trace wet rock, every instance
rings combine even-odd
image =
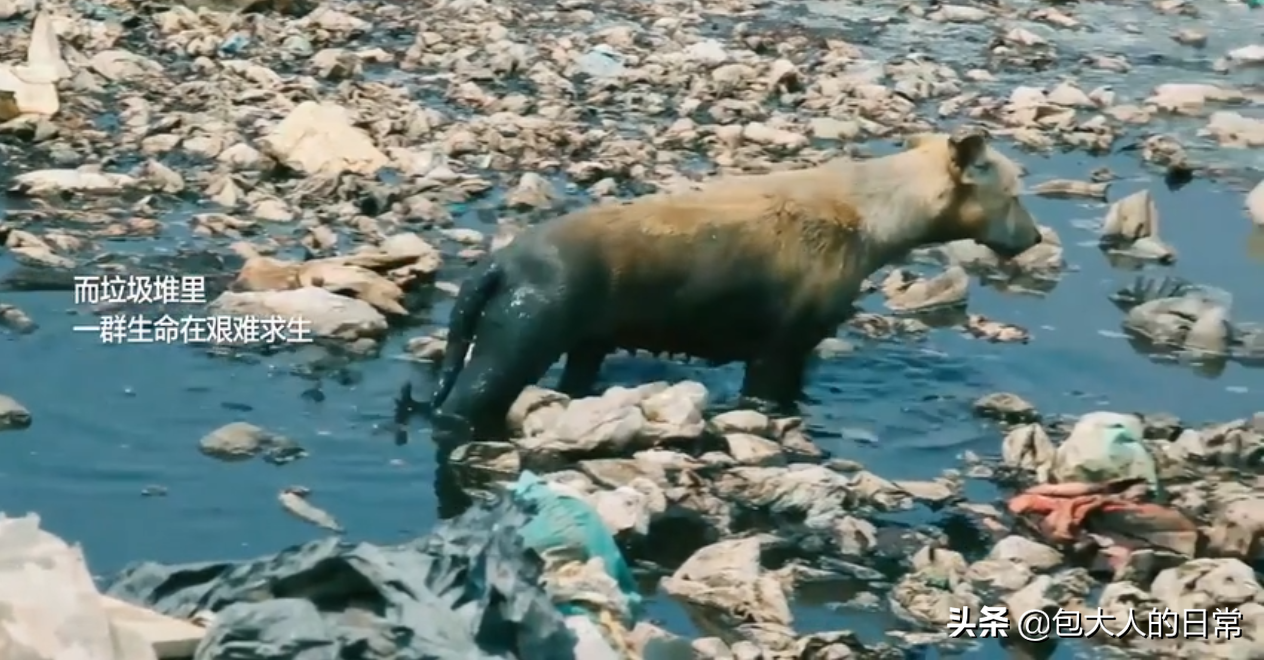
[[[734,656],[732,650],[723,640],[718,637],[702,637],[693,641],[691,645],[696,656],[702,660],[733,660]]]
[[[326,48],[315,53],[311,58],[310,65],[317,75],[322,78],[335,81],[344,80],[358,77],[362,72],[362,62],[360,57],[341,48]]]
[[[1199,610],[1207,612],[1211,624],[1211,613],[1229,611],[1241,614],[1240,625],[1242,632],[1240,637],[1209,635],[1206,645],[1212,648],[1241,649],[1253,648],[1259,639],[1264,638],[1264,592],[1251,567],[1237,559],[1229,558],[1211,559],[1203,558],[1190,560],[1179,566],[1162,571],[1154,579],[1150,587],[1151,594],[1160,605],[1181,612]]]
[[[506,206],[511,208],[544,209],[551,207],[557,198],[557,194],[550,182],[540,175],[533,172],[527,172],[522,175],[517,184],[506,196]]]
[[[893,337],[902,337],[919,336],[929,331],[930,327],[923,321],[915,318],[904,318],[864,313],[857,313],[848,322],[848,326],[863,335],[875,339]]]
[[[725,439],[729,453],[738,464],[754,466],[778,466],[785,465],[786,459],[779,444],[773,441],[753,434],[739,432],[726,434]]]
[[[639,405],[643,394],[635,389],[612,387],[599,396],[573,400],[563,407],[543,405],[524,415],[522,426],[529,434],[512,440],[525,455],[580,455],[601,452],[616,454],[628,450],[644,431],[648,421]],[[546,424],[538,419],[546,415]]]
[[[999,540],[988,555],[989,559],[1012,561],[1020,563],[1040,572],[1050,571],[1060,566],[1064,560],[1063,555],[1053,548],[1018,535],[1011,535]]]
[[[1015,325],[991,320],[981,315],[971,314],[967,317],[966,326],[967,332],[974,337],[997,343],[1028,343],[1031,334],[1025,329]]]
[[[507,415],[507,423],[513,435],[523,437],[534,437],[546,431],[556,423],[557,419],[565,410],[572,399],[561,393],[532,385],[524,389],[515,401]]]
[[[703,633],[712,633],[726,643],[752,642],[768,652],[788,651],[794,641],[793,620],[786,595],[779,580],[765,572],[761,560],[764,545],[774,539],[761,535],[748,538],[722,541],[698,550],[671,576],[661,583],[662,589],[708,624],[703,627]]]
[[[278,496],[278,500],[286,511],[295,517],[303,521],[340,534],[344,529],[330,514],[307,501],[311,493],[308,488],[300,486],[291,486],[282,490]]]
[[[743,139],[754,144],[793,148],[797,148],[807,145],[808,137],[794,131],[770,126],[760,122],[751,122],[744,126],[741,134]]]
[[[807,464],[792,464],[785,467],[734,467],[727,470],[713,482],[714,493],[727,500],[737,502],[752,510],[764,510],[775,515],[792,515],[812,529],[830,529],[838,511],[851,510],[858,506],[867,506],[879,511],[908,510],[913,504],[911,495],[894,483],[862,470],[849,475],[841,474],[824,466]]]
[[[1246,201],[1246,206],[1250,217],[1256,225],[1264,226],[1264,181],[1261,182],[1255,186],[1249,194]]]
[[[1067,107],[1088,108],[1096,108],[1097,104],[1092,100],[1088,94],[1070,82],[1062,82],[1050,90],[1046,95],[1046,100],[1055,105]]]
[[[1264,65],[1264,45],[1255,44],[1234,49],[1228,52],[1212,66],[1216,71],[1228,71],[1232,69]]]
[[[1223,504],[1213,515],[1211,528],[1206,531],[1210,553],[1218,556],[1238,558],[1251,563],[1262,555],[1260,541],[1264,536],[1264,498],[1253,494],[1249,494]]]
[[[950,550],[926,546],[913,557],[913,571],[899,580],[890,593],[889,602],[893,614],[903,620],[918,626],[943,630],[950,622],[950,609],[966,607],[976,612],[981,604],[979,597],[974,593],[965,577],[969,567],[962,554]]]
[[[0,393],[0,431],[22,430],[29,427],[32,422],[32,417],[28,410],[12,397]]]
[[[1129,616],[1135,617],[1137,612],[1148,612],[1153,610],[1162,611],[1162,603],[1140,586],[1130,581],[1113,581],[1103,588],[1098,600],[1098,605],[1105,615],[1114,617],[1113,621],[1127,621]],[[1179,626],[1172,626],[1163,631],[1168,635],[1156,635],[1156,637],[1165,637],[1169,635],[1176,639]]]
[[[919,481],[899,480],[892,482],[894,486],[912,496],[914,500],[933,509],[938,509],[961,497],[956,483],[943,479],[938,479],[933,481]]]
[[[1210,117],[1207,126],[1199,131],[1199,136],[1209,136],[1216,140],[1222,147],[1235,148],[1253,148],[1264,147],[1264,120],[1245,116],[1237,112],[1225,111],[1213,112]]]
[[[1033,423],[1018,426],[1010,430],[1005,436],[1002,446],[1002,460],[1005,465],[1015,468],[1036,472],[1041,481],[1054,460],[1055,448],[1043,426]]]
[[[447,337],[434,334],[409,339],[404,351],[415,360],[427,362],[437,362],[441,360],[447,349]]]
[[[1161,549],[1144,548],[1130,551],[1125,561],[1118,566],[1111,581],[1130,581],[1139,585],[1150,585],[1157,574],[1162,571],[1183,564],[1189,559],[1189,555]]]
[[[253,256],[247,258],[231,286],[233,291],[270,291],[291,289],[298,287],[298,273],[301,266],[295,263],[269,257]],[[204,224],[209,223],[209,219],[199,216],[194,220]]]
[[[970,565],[964,577],[969,583],[973,591],[990,601],[1017,592],[1029,583],[1034,575],[1031,567],[1020,562],[1008,558],[1004,559],[986,558]]]
[[[782,418],[773,422],[773,430],[769,437],[777,441],[790,459],[799,462],[817,462],[825,456],[825,452],[817,446],[807,437],[802,418],[795,417],[791,418]]]
[[[1198,48],[1204,47],[1207,44],[1208,38],[1206,31],[1190,28],[1185,28],[1178,31],[1172,35],[1173,40],[1180,44]]]
[[[1057,448],[1051,474],[1059,481],[1076,481],[1100,483],[1115,479],[1138,478],[1150,479],[1154,477],[1155,466],[1147,451],[1139,443],[1144,431],[1141,421],[1137,416],[1104,411],[1086,413],[1076,423],[1067,439]]]
[[[612,488],[633,484],[637,479],[644,479],[653,483],[662,488],[670,487],[672,483],[668,477],[668,471],[696,469],[700,464],[689,456],[675,452],[660,450],[645,450],[635,454],[633,458],[592,459],[580,461],[577,465],[579,471],[591,478],[593,482],[603,487]]]
[[[381,337],[387,329],[387,322],[382,313],[366,302],[332,293],[322,288],[310,286],[296,289],[279,291],[225,292],[210,304],[211,311],[218,314],[263,317],[277,317],[289,323],[295,320],[302,324],[312,337],[345,340]]]
[[[1197,291],[1190,283],[1179,278],[1171,277],[1156,278],[1138,277],[1130,285],[1119,290],[1110,296],[1112,302],[1126,311],[1144,302],[1167,298],[1179,298]]]
[[[14,306],[5,304],[0,304],[0,326],[18,334],[28,334],[36,330],[38,326],[24,311]]]
[[[1040,415],[1032,404],[1014,393],[999,392],[986,395],[973,402],[972,409],[976,415],[1013,424],[1021,424],[1039,422]]]
[[[1176,258],[1176,251],[1158,238],[1158,212],[1157,207],[1149,191],[1144,190],[1133,194],[1111,205],[1104,221],[1100,239],[1103,249],[1126,254],[1135,258],[1159,261],[1163,263],[1173,263]]]
[[[993,14],[983,9],[966,5],[948,4],[939,5],[937,10],[931,13],[927,17],[934,21],[954,23],[980,23],[991,19]]]
[[[21,15],[27,15],[35,12],[39,7],[38,3],[33,0],[9,0],[0,5],[0,20],[9,20]]]
[[[294,441],[249,423],[241,422],[234,422],[216,429],[202,438],[199,442],[200,451],[205,455],[225,461],[244,461],[262,454],[268,462],[278,464],[288,463],[306,456],[306,452]]]
[[[25,63],[14,65],[0,65],[0,94],[8,92],[0,106],[0,121],[7,121],[22,115],[34,115],[50,117],[59,112],[60,106],[56,85],[59,80],[69,77],[70,73],[62,56],[51,14],[42,11],[36,17],[33,25]]]
[[[766,437],[772,428],[772,422],[768,416],[755,410],[740,409],[719,414],[711,419],[711,423],[718,433],[722,434],[735,433],[743,433]]]
[[[820,139],[843,140],[851,140],[857,138],[861,133],[861,128],[858,122],[827,118],[813,118],[810,122],[810,129],[814,137]]]
[[[667,499],[662,489],[652,481],[642,478],[637,478],[625,486],[620,486],[612,490],[599,490],[585,498],[593,507],[614,535],[618,537],[645,536],[649,531],[651,522],[667,510]]]
[[[617,78],[624,73],[626,69],[622,62],[622,56],[614,49],[604,44],[600,44],[578,58],[575,63],[579,71],[593,78],[600,79]]]
[[[1031,192],[1043,197],[1063,199],[1083,199],[1106,200],[1110,182],[1093,182],[1064,179],[1055,179],[1048,181],[1042,182],[1032,187]]]
[[[1246,468],[1264,464],[1264,433],[1248,420],[1236,420],[1198,430],[1186,429],[1179,434],[1176,439],[1164,447],[1164,452],[1171,460],[1183,465],[1203,465]]]
[[[336,104],[305,101],[294,108],[262,141],[264,151],[289,167],[307,175],[335,176],[344,172],[349,172],[370,176],[389,163],[388,157],[377,148],[368,134],[353,125],[348,110]]]
[[[162,73],[163,69],[162,65],[141,55],[125,50],[118,49],[102,51],[93,55],[89,62],[92,69],[106,79],[113,81],[119,81],[138,78],[149,75]]]
[[[793,657],[803,660],[840,660],[865,656],[870,654],[880,656],[884,653],[883,649],[864,646],[852,631],[832,631],[813,633],[800,637],[795,646]],[[885,649],[887,654],[899,654],[895,649]]]
[[[1193,291],[1183,296],[1162,298],[1141,303],[1129,310],[1122,324],[1125,330],[1143,338],[1155,346],[1179,349],[1187,349],[1210,355],[1225,355],[1232,340],[1232,327],[1228,319],[1228,310],[1224,304],[1198,291]]]
[[[1026,586],[1004,599],[1005,605],[1013,611],[1024,612],[1035,610],[1042,610],[1052,614],[1061,609],[1079,609],[1083,604],[1091,589],[1097,586],[1096,582],[1088,572],[1081,568],[1068,568],[1053,573],[1036,575]]]
[[[647,423],[642,436],[653,444],[657,444],[661,441],[676,439],[693,439],[702,435],[706,427],[702,412],[708,405],[709,393],[703,384],[692,381],[684,381],[669,386],[646,397],[640,404]]]
[[[403,316],[409,312],[401,305],[404,293],[402,288],[394,282],[370,269],[333,259],[305,261],[296,272],[296,282],[299,287],[320,287],[332,292],[352,296],[357,299],[368,303],[382,312]]]
[[[886,306],[893,311],[901,313],[910,313],[960,305],[966,301],[968,294],[969,276],[963,268],[955,266],[949,268],[943,273],[935,277],[927,279],[918,278],[907,271],[897,269],[892,271],[881,287],[886,297]]]
[[[94,194],[119,192],[138,183],[136,179],[127,175],[106,173],[87,170],[50,169],[28,172],[14,177],[11,187],[11,191],[18,194],[33,196],[67,193],[83,193]]]
[[[1233,337],[1233,327],[1229,319],[1229,312],[1227,307],[1223,305],[1214,305],[1196,318],[1190,327],[1184,341],[1184,348],[1192,353],[1207,356],[1223,356],[1228,354]]]
[[[1244,95],[1238,90],[1209,84],[1195,83],[1166,83],[1156,87],[1154,95],[1146,99],[1146,103],[1167,111],[1183,114],[1199,114],[1208,102],[1228,103],[1244,100]]]
[[[838,358],[855,352],[856,348],[853,344],[842,339],[834,337],[830,337],[821,341],[815,349],[816,356],[824,360],[828,360]]]

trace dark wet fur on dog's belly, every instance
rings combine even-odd
[[[613,350],[644,351],[652,354],[699,359],[715,365],[744,361],[752,357],[762,342],[748,332],[740,333],[709,327],[683,327],[679,325],[664,326],[639,324],[623,327],[608,340],[600,342]]]
[[[686,295],[674,286],[664,286],[657,289],[647,287],[618,296],[626,303],[615,308],[608,319],[594,323],[588,330],[595,335],[579,339],[582,345],[605,346],[610,350],[645,351],[656,355],[686,356],[717,365],[747,361],[766,354],[778,338],[803,338],[831,333],[838,325],[826,323],[823,314],[791,313],[784,301],[791,292],[762,282],[735,282],[730,288],[715,287],[703,295]]]

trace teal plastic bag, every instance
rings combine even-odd
[[[1051,475],[1059,482],[1105,483],[1109,481],[1138,478],[1147,480],[1157,500],[1166,496],[1158,477],[1156,460],[1141,439],[1143,429],[1140,421],[1136,416],[1100,411],[1085,414],[1076,423],[1069,437],[1056,449]]]
[[[1162,502],[1166,501],[1166,495],[1159,480],[1156,461],[1146,446],[1125,425],[1114,425],[1109,427],[1107,437],[1109,462],[1118,465],[1131,465],[1135,476],[1146,479],[1157,501]]]
[[[613,537],[597,512],[586,501],[559,493],[532,472],[524,471],[509,491],[514,500],[530,512],[531,520],[519,530],[524,545],[542,556],[551,552],[564,551],[581,561],[599,558],[620,589],[634,618],[639,616],[641,600],[634,577]],[[562,605],[558,607],[567,616],[584,612],[583,607]]]

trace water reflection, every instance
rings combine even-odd
[[[1252,260],[1264,264],[1264,227],[1260,226],[1255,226],[1248,235],[1246,241],[1246,246],[1247,256]]]

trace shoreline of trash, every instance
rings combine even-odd
[[[1129,651],[1238,657],[1264,639],[1264,592],[1253,569],[1264,524],[1264,497],[1249,470],[1264,456],[1264,417],[1191,428],[1174,419],[1094,411],[1072,420],[1046,419],[1019,397],[1001,392],[975,401],[975,414],[996,421],[1001,439],[997,457],[973,458],[934,481],[890,481],[814,448],[794,419],[775,420],[750,409],[705,416],[705,389],[693,382],[610,389],[603,395],[561,404],[557,394],[533,387],[517,405],[519,429],[544,429],[532,415],[654,418],[629,434],[629,424],[602,424],[583,449],[553,431],[515,437],[506,449],[475,442],[452,457],[456,464],[476,455],[482,481],[470,486],[470,509],[415,540],[393,546],[343,542],[336,534],[254,560],[166,566],[142,561],[109,580],[105,595],[207,627],[194,660],[452,657],[543,658],[898,658],[911,649],[948,644],[961,651],[983,640],[963,637],[963,613],[1009,612],[1004,628],[1015,643],[1028,638],[1016,613],[1048,612],[1128,622],[1148,611],[1203,611],[1220,629],[1239,631],[1234,638],[1184,638],[1104,627],[1083,639]],[[799,635],[789,603],[797,586],[840,577],[868,583],[902,623],[883,644],[864,644],[849,630]],[[704,637],[684,639],[645,620],[636,580],[623,554],[639,565],[652,561],[642,542],[682,520],[708,529],[670,535],[677,542],[698,539],[682,563],[667,567],[659,589],[682,604]],[[967,479],[989,479],[1009,493],[1001,507],[966,500],[960,492]],[[880,514],[926,507],[937,516],[927,525],[894,525]],[[0,524],[0,542],[30,535],[31,518]],[[962,547],[960,529],[946,536],[949,521],[967,521],[977,540]],[[568,463],[540,476],[519,466],[561,459]],[[494,452],[523,454],[519,463],[483,461]],[[1059,639],[1033,645],[1051,654]]]

